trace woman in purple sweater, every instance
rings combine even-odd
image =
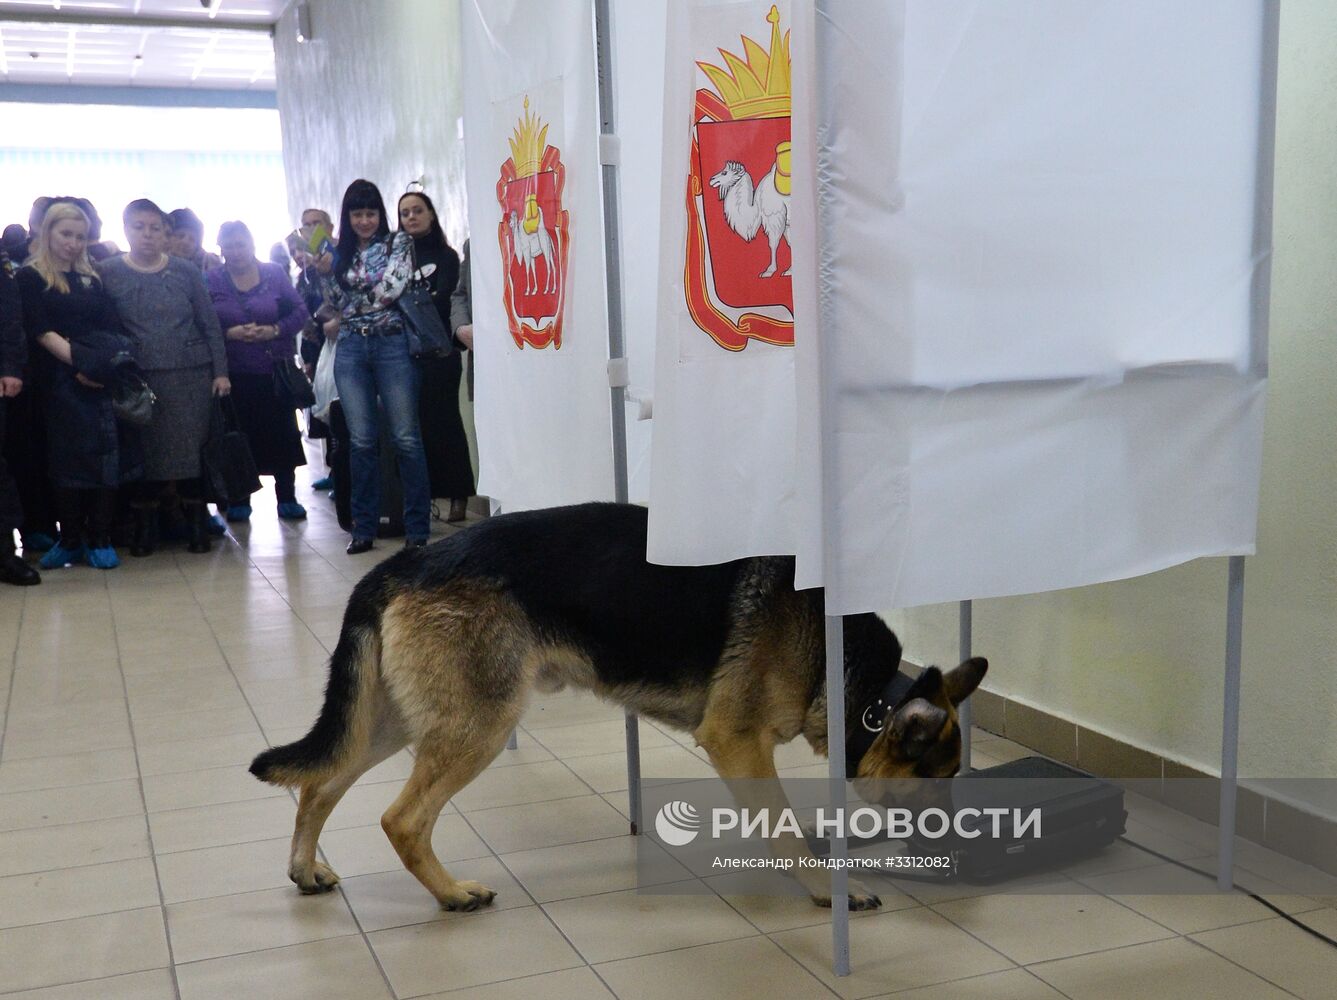
[[[295,498],[295,467],[306,464],[296,420],[296,405],[274,375],[275,363],[295,357],[297,336],[309,317],[306,307],[281,267],[256,260],[254,240],[244,222],[224,222],[217,238],[226,265],[207,273],[207,284],[224,333],[238,423],[248,440],[259,474],[274,476],[279,518],[304,520],[307,510]],[[248,521],[252,510],[246,498],[232,498],[226,515],[229,521]]]

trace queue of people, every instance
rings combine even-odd
[[[359,179],[345,193],[336,232],[322,209],[303,212],[301,230],[282,245],[299,270],[295,288],[286,261],[258,260],[253,235],[244,222],[226,222],[218,232],[219,257],[204,249],[202,221],[188,208],[167,213],[147,198],[130,202],[123,214],[128,253],[100,242],[100,219],[85,198],[38,198],[28,228],[9,227],[0,246],[0,575],[0,582],[32,586],[41,576],[13,547],[15,534],[43,570],[78,564],[106,570],[119,565],[118,544],[139,558],[178,538],[195,554],[211,551],[211,537],[227,530],[205,505],[212,499],[229,522],[246,522],[253,514],[250,495],[210,496],[201,456],[211,435],[229,421],[243,434],[257,473],[273,479],[279,520],[302,521],[308,512],[296,496],[296,469],[307,462],[297,418],[303,380],[327,351],[337,397],[328,421],[307,420],[313,438],[325,430],[332,474],[313,484],[348,496],[349,554],[366,552],[384,531],[382,439],[393,449],[406,548],[426,545],[436,497],[449,500],[448,522],[462,521],[475,484],[457,398],[463,371],[460,353],[415,357],[410,351],[398,299],[415,279],[426,283],[442,322],[460,349],[472,346],[472,325],[460,321],[462,269],[428,195],[415,191],[401,197],[392,219],[375,184]],[[319,228],[329,237],[322,245],[309,243]]]

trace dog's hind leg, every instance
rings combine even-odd
[[[478,775],[499,753],[512,727],[508,724],[489,727],[486,734],[473,733],[463,740],[455,733],[432,733],[418,743],[418,754],[413,772],[398,797],[382,817],[382,827],[404,865],[446,910],[473,910],[492,901],[496,892],[480,882],[456,880],[442,865],[433,850],[431,835],[440,813],[448,801]]]
[[[408,743],[399,726],[382,721],[357,751],[343,760],[337,770],[328,772],[303,784],[300,789],[298,812],[290,852],[289,877],[303,893],[329,892],[340,880],[329,866],[316,860],[318,841],[326,820],[350,787],[367,771],[396,753]]]

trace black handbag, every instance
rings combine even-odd
[[[430,279],[419,277],[415,251],[411,249],[412,275],[407,286],[397,301],[397,305],[405,320],[405,332],[410,355],[415,358],[445,357],[453,353],[454,343],[441,318],[432,295]]]
[[[286,395],[295,409],[307,409],[315,405],[315,396],[313,386],[303,370],[292,357],[282,357],[273,359],[273,375],[276,392],[282,397]]]
[[[112,394],[112,408],[116,419],[131,426],[140,427],[147,426],[152,420],[157,397],[145,380],[133,372],[121,371],[118,377],[118,384]]]
[[[218,504],[231,506],[234,500],[241,502],[262,488],[256,466],[245,435],[239,430],[234,406],[229,397],[214,398],[208,435],[201,449],[201,465],[207,499]]]

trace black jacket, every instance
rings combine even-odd
[[[22,323],[21,294],[12,273],[12,266],[7,256],[0,252],[0,377],[23,378],[28,356],[25,336]]]

